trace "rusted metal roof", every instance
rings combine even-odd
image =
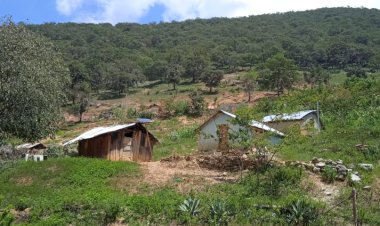
[[[306,111],[301,111],[288,114],[284,114],[270,115],[264,117],[262,121],[263,122],[282,121],[289,121],[300,120],[304,118],[306,116],[312,113],[316,113],[316,110],[304,110]]]

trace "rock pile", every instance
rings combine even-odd
[[[214,170],[226,171],[235,172],[241,170],[252,169],[254,166],[254,162],[255,162],[252,158],[248,158],[244,153],[242,156],[241,152],[237,151],[231,151],[221,155],[203,155],[197,156],[197,162],[200,167],[209,169]]]
[[[328,166],[332,169],[336,170],[337,174],[336,179],[342,181],[346,180],[346,179],[348,175],[352,170],[353,166],[347,167],[349,166],[344,165],[342,160],[337,159],[339,160],[334,161],[329,159],[329,160],[314,157],[310,162],[304,162],[298,161],[286,162],[287,165],[290,165],[302,167],[309,171],[313,172],[314,173],[318,173],[323,172]],[[359,176],[357,172],[353,172],[352,174],[358,176],[354,178],[360,177]]]

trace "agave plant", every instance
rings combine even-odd
[[[179,205],[179,210],[183,212],[184,213],[186,213],[191,216],[195,216],[200,213],[201,209],[200,206],[200,200],[195,198],[191,198],[185,199],[183,203]]]
[[[284,217],[288,224],[293,225],[309,225],[317,220],[318,216],[318,213],[316,208],[310,203],[303,200],[296,200],[284,207],[280,210],[281,215]]]
[[[234,214],[231,207],[223,201],[218,200],[216,201],[210,205],[210,221],[215,225],[227,225],[230,219]]]

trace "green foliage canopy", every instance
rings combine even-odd
[[[60,108],[65,99],[64,90],[68,81],[68,71],[63,65],[62,60],[51,43],[44,38],[29,31],[24,26],[14,24],[11,20],[3,21],[0,28],[0,135],[11,135],[33,141],[40,139],[53,134],[60,120]]]
[[[291,88],[296,79],[297,72],[297,68],[293,61],[289,59],[285,58],[284,54],[279,53],[274,56],[266,61],[264,65],[264,69],[260,71],[259,79],[259,83],[260,83],[262,87],[268,88],[276,91],[278,95],[286,89]]]

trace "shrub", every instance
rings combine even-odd
[[[108,205],[107,205],[105,209],[105,213],[104,220],[105,223],[111,223],[115,221],[117,216],[121,210],[120,205],[117,203],[112,203]]]
[[[28,203],[29,200],[28,200],[24,198],[21,198],[17,199],[17,200],[14,206],[16,207],[14,208],[18,211],[23,211],[28,208],[29,204]]]
[[[322,180],[328,183],[333,183],[335,180],[337,176],[337,171],[333,168],[330,166],[326,166],[321,174],[322,178]]]
[[[283,168],[274,168],[274,169],[267,172],[267,180],[263,183],[262,188],[264,192],[264,194],[276,197],[277,196],[279,196],[282,192],[282,188],[287,187],[291,187],[298,184],[300,182],[302,175],[302,171],[299,169],[285,167]]]
[[[203,96],[198,92],[193,92],[189,94],[189,96],[191,100],[191,102],[189,108],[189,112],[188,110],[189,115],[196,116],[202,116],[204,111],[204,106],[205,104]]]
[[[64,156],[64,150],[63,146],[53,145],[55,146],[49,146],[45,152],[45,153],[48,157],[49,158],[55,158],[59,157]]]
[[[374,161],[380,159],[380,146],[369,146],[361,151],[363,152],[363,153],[365,157],[365,159]]]
[[[186,114],[189,110],[189,103],[186,101],[176,101],[178,102],[174,102],[172,106],[174,111],[174,114],[178,116],[181,116]]]
[[[0,212],[0,225],[5,226],[10,226],[14,220],[14,218],[11,212],[10,211],[10,207],[9,207],[1,211]]]
[[[130,118],[154,118],[156,116],[153,112],[147,111],[139,111],[135,108],[128,108],[127,113],[127,117]]]
[[[196,125],[191,127],[186,127],[182,129],[177,130],[170,133],[169,138],[170,140],[175,141],[176,141],[180,139],[187,138],[191,138],[195,136]]]

